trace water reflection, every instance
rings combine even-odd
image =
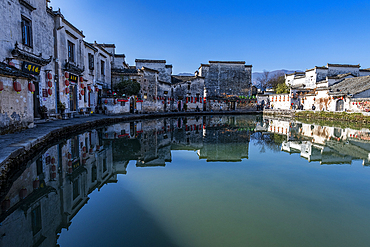
[[[266,118],[260,126],[271,133],[277,134],[286,138],[281,145],[281,150],[290,153],[298,153],[302,157],[310,161],[317,161],[321,164],[350,164],[355,160],[362,160],[362,164],[365,166],[369,166],[370,154],[370,129],[364,129],[358,130],[347,128],[344,129],[336,127],[315,125],[316,124],[309,124]]]
[[[22,170],[3,180],[1,189],[0,246],[56,246],[61,229],[68,229],[74,217],[89,202],[89,194],[107,184],[116,183],[118,174],[126,174],[128,163],[134,161],[137,167],[152,167],[163,166],[172,161],[171,150],[190,150],[196,152],[199,158],[211,162],[238,162],[260,154],[250,153],[250,142],[262,153],[268,151],[277,152],[281,150],[290,154],[296,153],[309,161],[317,161],[321,164],[351,164],[353,160],[362,160],[362,164],[366,166],[370,164],[370,133],[368,129],[356,130],[314,125],[273,119],[263,119],[259,116],[216,116],[218,117],[177,118],[159,119],[121,123],[80,134],[49,148],[23,166]],[[150,216],[146,217],[145,209],[140,208],[139,204],[131,204],[126,207],[131,210],[132,214],[145,219],[147,223],[147,230],[153,238],[146,236],[151,246],[175,246],[172,240]],[[147,244],[142,242],[133,242],[131,246]],[[131,198],[128,193],[125,198]]]

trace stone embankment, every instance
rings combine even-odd
[[[254,114],[262,113],[258,111],[216,111],[214,112],[171,112],[163,113],[141,114],[131,114],[110,116],[97,114],[92,116],[76,118],[65,120],[59,120],[46,122],[37,124],[35,128],[29,129],[19,132],[0,136],[0,150],[2,151],[0,154],[0,177],[5,176],[11,168],[15,173],[17,169],[25,165],[26,161],[49,146],[57,143],[65,138],[67,138],[72,135],[103,126],[125,121],[159,118],[164,117],[212,115],[231,115]]]

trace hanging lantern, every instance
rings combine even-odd
[[[1,207],[2,212],[3,212],[7,211],[10,207],[10,202],[9,198],[6,198],[3,202],[2,200]]]
[[[33,94],[35,91],[35,85],[33,83],[29,83],[28,86],[29,91]]]
[[[52,82],[51,81],[47,81],[49,82],[47,83],[49,88],[53,87],[52,86]]]
[[[90,148],[89,151],[89,153],[93,153],[93,148]]]
[[[69,78],[69,73],[67,72],[64,73],[65,78]]]
[[[52,78],[52,74],[50,72],[47,74],[47,77],[50,81]]]
[[[83,90],[81,90],[81,95],[84,95],[85,93],[85,91]]]
[[[4,88],[3,82],[1,80],[0,82],[0,92],[2,92]]]
[[[51,174],[51,179],[55,179],[56,177],[56,173],[54,172],[52,173]]]
[[[72,174],[73,170],[72,168],[68,168],[68,172],[67,170],[68,174]]]
[[[80,80],[81,83],[82,81],[83,83],[84,79],[81,75]]]
[[[24,199],[27,195],[27,190],[24,186],[20,191],[19,194],[20,199]]]
[[[52,93],[52,89],[49,88],[48,91],[48,93],[51,97]]]
[[[69,87],[66,87],[65,92],[67,93],[65,94],[69,94],[70,90]]]
[[[106,100],[105,98],[104,103],[107,104],[108,102],[107,98]]]
[[[51,169],[52,171],[56,171],[56,165],[52,165]]]
[[[53,158],[55,157],[51,158],[51,164],[54,164],[55,162],[55,158]]]
[[[86,148],[85,145],[82,149],[83,152],[86,152]]]
[[[69,86],[70,84],[69,80],[65,80],[65,86]]]
[[[33,182],[33,187],[34,189],[38,189],[39,187],[40,182],[38,178],[36,178]]]
[[[83,153],[82,157],[83,155],[83,158],[85,158],[87,157],[87,153]]]
[[[67,166],[70,167],[72,167],[72,161],[68,161],[68,162]]]
[[[91,85],[88,85],[88,90],[91,91]]]
[[[70,153],[68,153],[67,156],[68,159],[71,159],[72,158],[72,154]]]
[[[85,88],[85,86],[82,82],[81,84],[81,88]]]
[[[99,88],[96,87],[95,90],[97,93],[99,90]]]
[[[13,87],[15,91],[19,94],[21,90],[21,84],[18,82],[16,80],[13,84]]]

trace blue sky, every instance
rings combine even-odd
[[[360,64],[364,68],[370,67],[370,35],[369,26],[370,1],[353,0],[349,1],[320,1],[316,0],[306,1],[269,1],[265,0],[253,1],[244,0],[212,1],[184,1],[113,0],[109,1],[85,0],[52,0],[51,5],[55,9],[60,8],[64,17],[84,33],[88,42],[109,43],[116,43],[116,52],[126,54],[126,61],[133,66],[135,58],[164,59],[173,66],[173,73],[189,72],[193,73],[202,63],[206,63],[210,60],[228,60],[245,61],[253,66],[253,72],[281,69],[303,70],[332,63]]]

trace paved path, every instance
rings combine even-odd
[[[7,164],[11,163],[13,159],[18,159],[27,154],[33,148],[37,146],[38,148],[46,144],[48,140],[52,139],[57,140],[64,137],[59,135],[62,133],[61,131],[73,133],[74,131],[78,131],[99,125],[110,124],[127,120],[143,119],[148,118],[154,118],[167,116],[169,117],[183,115],[216,115],[220,114],[224,115],[235,114],[251,114],[260,113],[255,111],[241,112],[218,111],[216,112],[183,112],[175,113],[171,112],[165,113],[139,114],[130,114],[109,116],[101,114],[96,114],[86,117],[74,118],[66,120],[59,120],[40,122],[33,128],[24,130],[13,134],[0,135],[0,175],[3,174],[3,169],[7,169]]]

